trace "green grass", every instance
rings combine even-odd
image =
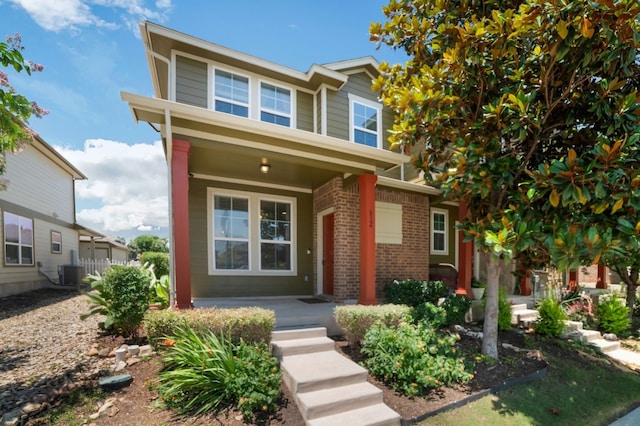
[[[87,423],[88,416],[98,411],[97,403],[104,400],[108,394],[99,388],[92,388],[90,389],[77,389],[64,398],[63,402],[50,410],[40,419],[52,425],[79,426]]]
[[[439,425],[474,426],[489,425],[494,426],[511,425],[578,425],[582,426],[605,425],[618,416],[622,415],[640,401],[640,375],[607,367],[606,361],[595,360],[588,363],[580,363],[547,356],[549,364],[547,377],[501,391],[494,395],[489,395],[463,407],[427,419],[419,425]]]

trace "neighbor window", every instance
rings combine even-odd
[[[214,231],[214,249],[215,253],[214,260],[214,268],[218,270],[226,270],[249,269],[249,203],[247,198],[217,195],[214,198],[214,211],[213,215]]]
[[[213,210],[210,221],[211,233],[213,237],[210,254],[210,273],[218,275],[258,275],[262,274],[291,275],[295,273],[295,252],[294,248],[295,234],[295,198],[253,193],[209,188],[209,198]]]
[[[266,83],[261,83],[260,90],[260,120],[266,122],[274,123],[283,126],[290,127],[291,121],[291,93],[289,90]]]
[[[56,231],[51,231],[51,252],[56,254],[60,254],[62,251],[62,246],[61,233]]]
[[[448,212],[445,210],[432,209],[431,218],[431,254],[448,254],[447,241],[447,226]]]
[[[374,102],[353,95],[349,95],[350,101],[350,116],[351,130],[350,139],[356,143],[368,146],[381,148],[382,137],[381,128],[381,106]]]
[[[4,227],[5,249],[5,265],[34,265],[33,229],[33,220],[10,213],[4,211]]]
[[[239,116],[245,117],[249,117],[249,79],[232,73],[216,69],[215,72],[215,83],[214,94],[215,110]]]

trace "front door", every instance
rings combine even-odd
[[[333,295],[334,289],[334,214],[332,213],[323,216],[323,251],[322,256],[323,276],[323,294]]]

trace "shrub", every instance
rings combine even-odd
[[[631,326],[631,322],[629,316],[629,308],[625,306],[617,297],[611,297],[597,304],[597,315],[600,331],[607,333],[613,333],[619,335],[625,335],[628,333]]]
[[[547,337],[559,337],[563,332],[565,326],[564,322],[567,318],[565,313],[560,304],[555,300],[551,298],[547,298],[542,301],[538,308],[539,318],[536,324],[536,332],[541,335]]]
[[[444,307],[435,305],[429,302],[425,302],[411,309],[411,314],[415,323],[425,323],[431,326],[432,328],[437,329],[447,325],[447,313]]]
[[[101,314],[107,316],[101,327],[108,331],[113,331],[126,336],[134,334],[141,323],[148,308],[148,291],[151,279],[146,271],[138,267],[132,266],[114,265],[106,271],[104,276],[90,274],[87,278],[94,292],[86,293],[90,303],[90,311],[81,315],[81,320],[95,314]]]
[[[168,275],[164,275],[159,278],[155,278],[155,274],[152,278],[150,286],[149,303],[159,303],[162,309],[168,308],[170,301],[170,281]]]
[[[417,306],[427,302],[437,305],[440,298],[447,296],[449,290],[446,284],[442,281],[422,281],[409,279],[401,281],[395,280],[389,283],[385,287],[385,294],[389,303],[393,304],[413,306]]]
[[[275,313],[270,310],[254,307],[249,308],[217,309],[208,309],[202,308],[186,310],[171,310],[149,311],[142,322],[150,343],[157,347],[158,343],[163,340],[165,336],[172,336],[174,328],[188,326],[200,334],[211,330],[217,335],[223,335],[235,342],[239,342],[241,339],[248,343],[270,342],[272,332],[275,326]]]
[[[508,300],[506,292],[500,288],[499,292],[498,307],[499,307],[498,318],[498,329],[504,331],[512,329],[512,310],[511,305]]]
[[[156,277],[161,277],[164,275],[169,275],[169,257],[168,253],[156,252],[144,252],[140,257],[140,261],[142,265],[146,264],[153,265],[153,270]]]
[[[456,337],[439,333],[427,325],[416,325],[408,323],[403,323],[396,327],[391,327],[378,323],[371,327],[366,334],[362,351],[367,357],[363,363],[372,374],[391,386],[397,391],[409,396],[423,395],[427,390],[456,382],[468,382],[473,375],[466,371],[463,360],[455,355]]]
[[[218,338],[214,332],[210,331],[203,333],[192,329],[188,326],[178,326],[173,335],[166,338],[167,346],[163,353],[162,360],[164,367],[159,376],[158,391],[168,406],[179,409],[183,413],[203,414],[214,411],[225,405],[236,405],[241,411],[246,421],[251,421],[256,413],[265,413],[277,411],[280,395],[281,373],[278,368],[278,361],[271,356],[266,343],[252,345],[241,341],[236,345],[222,337]]]
[[[471,307],[472,303],[468,297],[461,295],[452,295],[445,299],[441,306],[446,312],[446,325],[461,324],[465,323],[465,316]]]
[[[345,337],[351,345],[358,345],[364,340],[364,336],[372,325],[379,321],[389,326],[396,326],[402,322],[410,319],[410,307],[402,305],[385,304],[373,306],[356,305],[336,306],[334,309],[334,315],[337,323],[343,332]]]
[[[560,303],[569,320],[581,322],[585,327],[589,328],[595,326],[595,315],[593,301],[589,295],[578,294],[571,298],[563,298]]]

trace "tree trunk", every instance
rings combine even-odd
[[[630,270],[626,268],[612,268],[621,278],[625,284],[626,288],[626,305],[629,309],[629,319],[631,320],[633,315],[633,311],[635,303],[636,297],[636,293],[638,285],[638,281],[640,270],[631,268]]]
[[[501,260],[494,256],[488,256],[487,271],[487,277],[485,315],[483,329],[482,353],[494,359],[498,359],[498,349],[497,345],[498,335],[498,309],[499,281],[501,270]]]

